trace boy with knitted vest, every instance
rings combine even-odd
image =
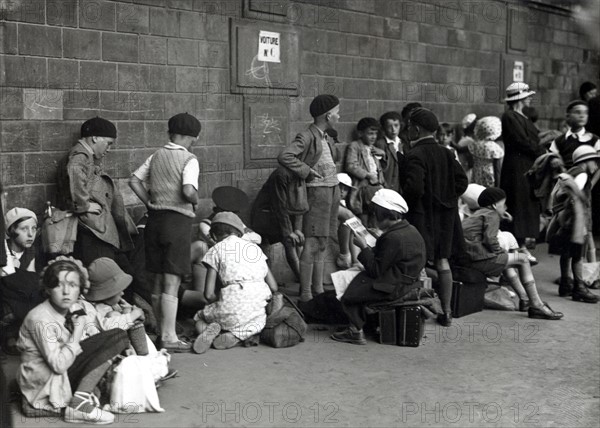
[[[186,113],[181,113],[169,118],[168,125],[169,143],[155,152],[133,174],[129,183],[131,188],[148,209],[149,214],[145,232],[145,243],[146,265],[149,272],[156,273],[153,300],[157,309],[160,328],[161,346],[171,352],[186,352],[191,350],[191,344],[178,339],[176,332],[176,318],[178,303],[178,290],[183,276],[191,273],[191,228],[198,201],[198,188],[199,166],[196,156],[188,151],[199,135],[201,128],[200,122],[194,117]],[[143,185],[146,180],[149,190]]]

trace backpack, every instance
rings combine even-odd
[[[261,341],[266,344],[275,348],[291,347],[303,341],[307,330],[307,325],[303,318],[302,314],[293,302],[286,295],[282,294],[283,298],[283,307],[279,310],[267,316],[266,324],[260,335]]]

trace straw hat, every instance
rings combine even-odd
[[[522,100],[531,96],[535,94],[535,91],[531,91],[529,87],[526,83],[520,82],[514,82],[509,85],[506,90],[506,97],[504,100],[505,102]]]

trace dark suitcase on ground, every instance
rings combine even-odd
[[[378,312],[379,324],[379,342],[382,344],[387,344],[396,345],[397,339],[397,334],[396,327],[397,329],[396,308],[391,308],[389,309],[381,310]]]
[[[413,306],[399,306],[378,310],[377,317],[374,321],[378,323],[379,343],[402,346],[418,347],[423,336],[424,332],[424,318],[420,306],[417,305]]]
[[[453,290],[451,304],[453,318],[459,318],[471,314],[482,311],[484,304],[484,298],[486,287],[485,281],[483,284],[473,283],[465,283],[457,281],[453,281]]]
[[[397,339],[396,344],[399,346],[403,346],[418,347],[424,334],[424,317],[420,306],[402,306],[396,308],[396,314],[397,328],[396,326]]]

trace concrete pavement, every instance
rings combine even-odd
[[[559,276],[558,257],[548,256],[544,245],[535,252],[541,263],[533,268],[540,294],[554,309],[566,313],[561,321],[530,320],[524,313],[486,310],[454,321],[452,327],[445,329],[428,320],[426,326],[426,335],[420,348],[409,348],[381,345],[371,339],[366,347],[333,342],[328,338],[334,327],[311,326],[305,342],[289,349],[273,349],[262,345],[252,348],[236,348],[225,351],[210,350],[204,355],[175,354],[171,363],[180,376],[165,383],[159,390],[160,401],[166,412],[154,414],[119,415],[114,427],[299,426],[382,426],[565,427],[588,427],[600,425],[600,305],[578,303],[559,297],[553,280]],[[62,421],[25,419],[13,404],[16,427],[64,426]],[[9,378],[14,375],[19,359],[12,357],[4,360]]]

